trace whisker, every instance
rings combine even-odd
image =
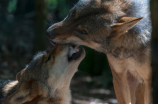
[[[53,18],[51,14],[49,14],[49,16],[52,20]]]

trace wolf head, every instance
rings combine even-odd
[[[40,103],[45,104],[50,104],[51,102],[55,103],[59,101],[60,102],[64,101],[64,104],[69,104],[71,98],[69,89],[70,83],[71,80],[74,74],[77,70],[78,66],[83,59],[85,55],[85,53],[84,49],[80,48],[71,47],[67,45],[56,45],[52,51],[48,53],[44,52],[41,52],[36,55],[30,64],[26,66],[26,68],[17,74],[17,81],[15,81],[11,82],[4,87],[3,90],[5,97],[3,102],[5,102],[2,104],[24,104],[22,103],[31,104],[36,104],[40,102]]]
[[[19,82],[28,80],[37,79],[48,81],[48,79],[51,79],[53,81],[49,83],[52,83],[60,84],[64,85],[59,87],[63,87],[66,82],[71,81],[71,79],[72,77],[77,70],[78,66],[83,59],[85,55],[84,49],[80,48],[72,47],[68,45],[61,45],[57,44],[52,51],[48,53],[44,52],[39,52],[34,58],[30,64],[26,66],[26,68],[19,73],[17,74],[17,78],[19,81]],[[50,84],[50,86],[53,86],[55,84]],[[61,82],[62,81],[64,82]]]
[[[67,44],[84,45],[90,47],[98,51],[103,52],[109,52],[113,54],[118,54],[118,49],[117,50],[117,52],[113,52],[118,48],[122,48],[121,47],[131,50],[131,48],[136,49],[140,48],[142,46],[146,46],[150,39],[150,28],[151,30],[148,8],[148,0],[140,1],[142,0],[80,0],[70,11],[67,17],[62,21],[55,24],[54,24],[48,28],[47,33],[48,31],[48,37],[53,41],[62,44],[64,44],[69,43]]]

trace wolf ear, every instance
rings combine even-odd
[[[28,88],[29,84],[27,82],[23,82],[25,83],[22,83],[20,87],[17,89],[16,90],[13,94],[9,95],[6,99],[6,102],[9,102],[6,104],[22,104],[28,101],[30,101],[30,99],[28,99],[28,98],[30,91],[29,86]],[[19,85],[15,86],[15,89],[17,86]]]
[[[25,71],[25,69],[23,69],[23,70],[19,72],[16,76],[16,78],[19,82],[21,78],[21,77]]]
[[[9,102],[4,104],[23,104],[27,102],[31,101],[40,95],[40,96],[45,97],[47,97],[49,93],[49,90],[46,85],[39,81],[29,81],[22,83],[19,87],[18,85],[14,88],[17,88],[15,92],[14,92],[6,98],[6,102]]]
[[[131,17],[123,17],[118,21],[119,22],[113,25],[112,24],[112,28],[113,32],[114,32],[119,36],[124,35],[122,34],[126,33],[126,31],[127,31],[137,24],[142,18],[141,16],[141,18]]]

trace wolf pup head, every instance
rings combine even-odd
[[[38,103],[45,104],[52,104],[52,102],[56,104],[60,102],[60,104],[69,104],[71,99],[71,95],[69,90],[70,82],[73,76],[77,70],[78,66],[85,56],[85,52],[84,49],[75,47],[71,47],[67,45],[56,45],[52,51],[48,53],[45,52],[41,52],[37,54],[29,65],[23,70],[17,74],[17,81],[15,81],[11,82],[4,87],[3,90],[5,96],[4,103],[2,104],[40,104]]]

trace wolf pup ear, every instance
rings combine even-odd
[[[49,90],[47,86],[41,82],[39,81],[25,81],[27,82],[23,82],[20,86],[16,86],[16,88],[17,88],[15,92],[14,92],[6,98],[6,102],[8,102],[4,104],[23,104],[27,102],[29,102],[36,98],[36,97],[41,96],[46,98],[48,96],[49,92]],[[32,102],[31,104],[33,104]]]
[[[17,76],[16,74],[16,78],[19,82],[22,75],[25,71],[25,69],[21,70],[23,71],[18,72]]]
[[[7,104],[22,104],[28,101],[30,101],[31,97],[29,96],[28,96],[30,92],[30,90],[28,86],[28,83],[25,82],[22,84],[21,85],[13,94],[9,95],[6,99]]]
[[[112,29],[113,31],[117,36],[118,37],[119,37],[125,33],[139,22],[142,18],[141,16],[141,18],[133,17],[123,17],[117,22],[119,23],[115,23],[117,24],[112,25]]]

